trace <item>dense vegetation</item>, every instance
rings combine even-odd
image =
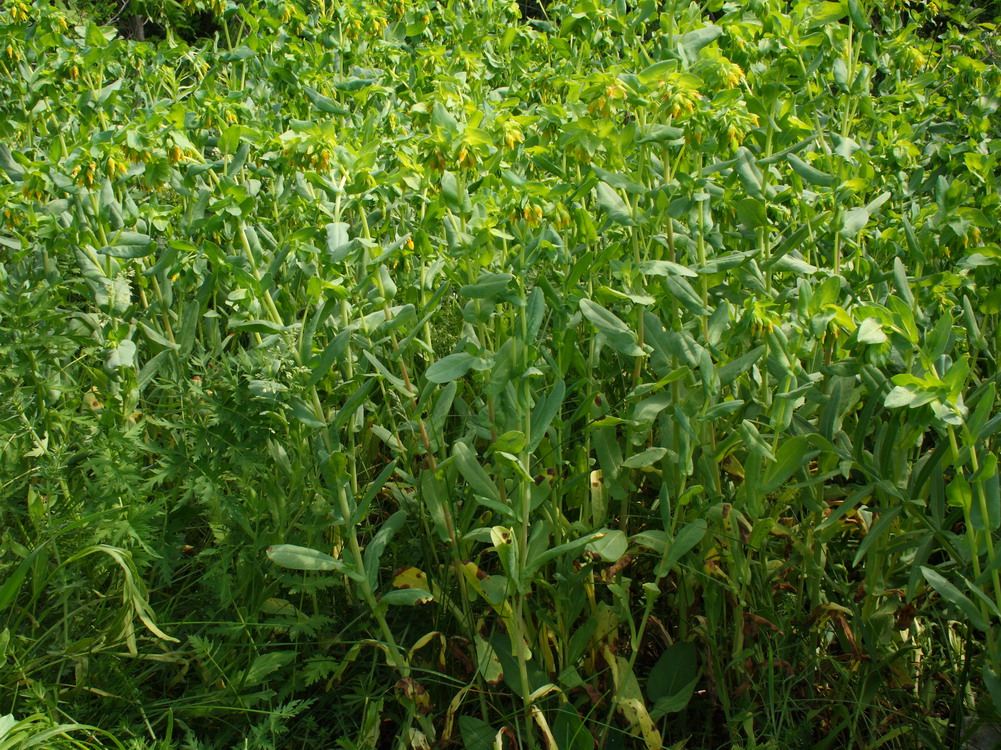
[[[312,2],[192,0],[143,6],[168,9],[140,43],[49,1],[5,0],[0,18],[0,715],[0,748],[264,748],[870,748],[959,747],[968,731],[1001,710],[1001,504],[997,471],[1001,272],[996,28],[966,5],[885,0],[719,2],[559,0],[531,8],[497,0]]]

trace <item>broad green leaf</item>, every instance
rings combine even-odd
[[[545,398],[539,402],[532,413],[531,430],[531,436],[526,450],[530,453],[534,453],[544,438],[547,431],[562,407],[566,392],[566,384],[560,379]]]
[[[920,570],[927,582],[946,600],[955,606],[969,619],[970,623],[980,630],[986,632],[990,631],[990,625],[983,617],[978,607],[964,594],[960,590],[934,569],[923,565]]]
[[[745,443],[751,452],[755,452],[771,460],[774,460],[774,456],[769,445],[761,436],[755,425],[750,420],[744,419],[738,429]]]
[[[887,395],[884,401],[884,407],[892,409],[911,405],[914,401],[918,394],[911,388],[906,386],[895,386]]]
[[[287,650],[267,653],[256,656],[244,675],[242,681],[242,686],[247,687],[258,685],[274,672],[291,663],[298,655],[296,651]]]
[[[513,274],[505,273],[493,273],[485,272],[479,276],[475,284],[461,286],[458,293],[464,297],[474,299],[489,299],[495,297],[506,289],[513,278]]]
[[[749,228],[756,229],[768,226],[766,207],[763,201],[753,198],[743,198],[737,204],[737,216],[739,221]]]
[[[97,250],[97,253],[125,259],[132,259],[146,256],[152,254],[157,248],[150,235],[123,231],[112,238],[112,243]]]
[[[687,279],[679,276],[668,276],[664,278],[663,282],[675,299],[690,312],[698,316],[710,315],[710,311],[703,305],[701,297],[697,294]]]
[[[753,198],[759,199],[763,197],[762,188],[762,177],[760,172],[755,163],[755,159],[752,153],[746,148],[742,146],[738,148],[735,167],[746,192]]]
[[[667,453],[667,449],[662,447],[652,447],[630,457],[622,462],[621,466],[625,468],[638,469],[643,469],[652,467],[662,460]]]
[[[871,317],[865,319],[860,325],[858,331],[858,342],[871,345],[878,345],[886,342],[888,338],[884,331],[880,322],[877,318]]]
[[[267,554],[268,558],[281,567],[295,570],[308,571],[335,572],[346,575],[356,580],[360,580],[361,576],[341,561],[329,555],[314,549],[288,544],[279,544],[268,547]]]
[[[658,565],[656,572],[657,579],[667,575],[681,560],[685,555],[701,542],[707,530],[707,522],[703,519],[697,519],[683,526],[666,549],[666,554]]]
[[[685,708],[692,697],[698,678],[697,653],[695,647],[690,642],[679,641],[667,648],[655,664],[647,680],[646,691],[648,697],[654,705],[654,710],[659,716],[680,711]]]
[[[442,175],[441,181],[442,191],[446,206],[451,210],[455,212],[460,212],[463,208],[463,203],[458,182],[456,176],[451,172],[446,170]]]
[[[608,183],[602,181],[596,187],[598,204],[606,214],[612,222],[628,226],[636,226],[628,206],[618,194]]]
[[[119,343],[109,356],[106,365],[109,370],[113,370],[122,367],[130,368],[135,366],[135,361],[137,349],[135,343],[129,339],[125,339]]]
[[[638,266],[640,273],[644,275],[663,276],[673,275],[694,278],[698,276],[696,272],[686,266],[669,261],[659,260],[642,261]]]
[[[485,498],[497,502],[500,498],[496,485],[479,463],[472,451],[466,443],[458,442],[454,444],[452,454],[461,474],[473,491]]]
[[[379,598],[379,603],[388,606],[411,606],[428,603],[434,600],[433,594],[425,590],[417,588],[407,588],[405,589],[395,589],[387,592]]]
[[[463,377],[478,363],[483,362],[479,358],[464,352],[459,352],[444,357],[431,365],[426,372],[427,379],[432,383],[443,384]]]
[[[349,225],[342,222],[333,222],[326,225],[326,241],[328,253],[328,260],[333,263],[343,261],[354,247],[354,243],[351,240],[348,233]]]
[[[822,2],[815,2],[810,6],[811,14],[811,21],[810,26],[814,26],[825,25],[839,20],[846,15],[846,10],[843,3],[825,0]]]
[[[855,207],[845,212],[840,233],[844,238],[851,238],[858,234],[866,225],[870,218],[870,212],[864,207]]]
[[[628,537],[620,530],[602,530],[601,535],[586,544],[588,550],[599,555],[604,562],[613,563],[619,560],[626,552],[628,548]]]
[[[553,737],[559,750],[593,750],[594,740],[577,711],[573,707],[572,703],[567,702],[560,705],[556,710],[556,718],[552,725],[552,731]]]
[[[793,170],[802,178],[811,184],[824,187],[828,187],[836,183],[836,178],[815,168],[794,154],[788,154],[787,158]]]
[[[267,334],[280,333],[286,330],[284,327],[269,320],[230,320],[228,327],[231,330],[249,333]]]
[[[871,24],[863,12],[858,0],[847,0],[847,5],[850,18],[853,24],[858,28],[862,30],[867,30],[871,28]]]
[[[355,92],[378,83],[378,79],[374,78],[365,78],[354,76],[333,83],[334,88],[341,91],[350,92]]]
[[[466,714],[461,714],[458,720],[459,731],[462,741],[462,747],[468,750],[494,750],[494,740],[497,733],[492,727],[480,718]],[[490,684],[494,684],[500,681],[499,677],[486,681]],[[480,672],[486,680],[485,672],[481,668]],[[497,672],[501,669],[497,661]]]
[[[303,89],[307,97],[313,105],[320,111],[326,114],[344,115],[349,114],[349,110],[340,105],[334,100],[319,93],[316,89],[307,86]]]
[[[580,301],[579,306],[583,315],[598,331],[604,335],[610,345],[622,354],[639,357],[647,355],[638,344],[636,334],[620,319],[611,312],[597,303],[585,298]]]
[[[406,522],[408,513],[404,510],[398,510],[386,520],[366,546],[363,557],[364,566],[371,590],[375,591],[378,587],[379,564],[386,547],[395,534],[401,530]]]
[[[775,491],[797,471],[806,467],[810,460],[809,441],[805,436],[797,436],[783,441],[776,452],[776,461],[769,465],[762,482],[761,491],[765,493],[770,493]]]
[[[719,37],[723,32],[722,28],[713,24],[709,24],[701,28],[683,34],[680,39],[680,43],[690,61],[694,61],[700,51]]]
[[[524,571],[524,576],[529,576],[549,562],[570,555],[575,555],[589,545],[605,536],[606,531],[593,532],[573,541],[549,548],[537,556],[530,559]]]

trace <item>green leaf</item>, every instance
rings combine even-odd
[[[775,491],[798,470],[806,467],[809,461],[809,440],[803,436],[797,436],[782,442],[776,453],[776,461],[770,464],[762,482],[761,491],[767,494]]]
[[[611,312],[597,303],[585,298],[580,301],[579,306],[583,315],[600,333],[604,335],[610,345],[622,354],[639,357],[647,355],[638,344],[636,334],[620,319]]]
[[[760,359],[767,349],[767,346],[761,345],[735,359],[728,362],[717,370],[717,378],[721,387],[725,387],[733,383],[739,376],[745,372]]]
[[[46,545],[44,543],[33,549],[19,564],[17,568],[11,573],[7,573],[3,584],[0,588],[0,612],[7,608],[16,597],[20,587],[37,558]]]
[[[441,180],[442,192],[446,206],[451,210],[455,212],[459,212],[463,210],[463,199],[457,179],[455,175],[448,171],[443,172]]]
[[[602,181],[596,187],[598,204],[612,222],[626,226],[637,226],[632,217],[628,205],[608,183]]]
[[[500,496],[496,485],[479,463],[472,451],[466,443],[458,442],[454,444],[452,454],[463,477],[475,493],[494,502],[499,502]]]
[[[316,89],[306,86],[304,91],[312,104],[320,111],[327,114],[344,115],[349,114],[349,110],[338,104],[336,101],[321,94]]]
[[[296,659],[297,652],[289,650],[266,653],[256,656],[244,675],[242,682],[242,687],[248,687],[260,684],[270,675],[279,669],[286,666]]]
[[[756,229],[768,226],[766,207],[763,201],[753,198],[743,198],[737,204],[737,216],[739,221],[750,229]]]
[[[125,259],[131,259],[148,256],[156,250],[156,246],[150,235],[123,231],[113,238],[111,245],[98,249],[97,253]]]
[[[654,704],[654,714],[661,715],[681,711],[689,703],[698,680],[697,651],[691,643],[679,641],[666,649],[653,667],[647,680],[646,688],[647,696]]]
[[[680,38],[680,44],[683,49],[689,61],[694,61],[700,51],[719,37],[723,32],[722,28],[713,24],[710,24],[701,28],[683,34]]]
[[[842,227],[840,231],[841,236],[847,239],[852,238],[864,228],[870,219],[870,212],[864,207],[857,207],[844,212]]]
[[[326,225],[326,242],[329,255],[328,260],[333,263],[341,262],[351,251],[355,245],[348,235],[349,225],[342,222],[333,222]]]
[[[707,315],[711,312],[703,305],[702,300],[688,281],[682,277],[669,276],[664,278],[663,282],[675,299],[690,312],[698,316],[703,316]]]
[[[472,299],[491,299],[505,290],[514,276],[508,273],[499,273],[483,272],[478,278],[475,284],[461,286],[458,293],[464,297]]]
[[[811,7],[812,13],[812,18],[810,23],[810,27],[828,24],[839,20],[845,16],[845,6],[840,2],[832,2],[826,0],[822,2],[814,2]]]
[[[395,589],[386,593],[379,599],[379,603],[390,606],[412,606],[420,604],[424,604],[434,600],[433,594],[425,590],[417,588],[406,588],[404,589]]]
[[[886,342],[888,338],[884,331],[880,322],[877,318],[871,317],[865,319],[858,328],[858,342],[871,345],[878,345]]]
[[[792,168],[801,178],[814,185],[825,187],[831,186],[838,180],[834,177],[818,170],[794,154],[788,154],[787,158]]]
[[[638,270],[642,275],[665,276],[673,275],[692,278],[698,277],[698,273],[687,267],[674,262],[661,260],[642,261],[638,266]]]
[[[346,575],[355,580],[361,580],[361,576],[341,561],[329,555],[313,549],[289,544],[279,544],[268,547],[267,554],[268,558],[281,567],[294,570],[307,571],[334,572]]]
[[[547,431],[562,407],[566,392],[566,385],[561,379],[553,387],[545,399],[540,402],[532,412],[531,435],[527,448],[528,453],[533,453],[541,443]]]
[[[707,530],[707,522],[703,519],[697,519],[683,526],[674,539],[666,549],[666,553],[657,568],[655,574],[658,579],[666,576],[683,557],[702,541]]]
[[[432,383],[441,384],[455,380],[464,376],[478,363],[482,363],[482,360],[468,353],[458,352],[444,357],[431,365],[426,372],[427,379]]]
[[[574,708],[572,703],[567,702],[560,705],[556,710],[556,718],[552,725],[552,733],[558,750],[594,750],[594,739],[587,730],[583,720]]]
[[[435,102],[432,112],[432,124],[454,134],[459,130],[457,121],[440,102]]]
[[[228,326],[230,330],[249,333],[270,334],[285,332],[286,328],[269,320],[231,320]]]
[[[130,368],[135,366],[136,351],[136,344],[128,338],[118,343],[117,347],[111,352],[106,364],[109,370],[114,370],[120,367]]]
[[[573,541],[549,548],[537,556],[530,559],[523,574],[529,576],[549,562],[565,556],[577,554],[587,546],[605,535],[606,531],[597,531],[586,535]]]
[[[858,0],[847,0],[847,4],[849,15],[853,25],[862,30],[867,30],[871,28],[871,24],[864,14]]]
[[[462,746],[468,750],[493,750],[496,732],[491,726],[481,719],[467,714],[461,714],[458,719],[459,731],[462,741]],[[497,666],[498,672],[500,668],[498,661]],[[492,682],[500,681],[499,677]]]
[[[887,395],[884,401],[885,408],[899,408],[912,405],[918,394],[912,389],[906,386],[895,386]]]
[[[746,148],[742,146],[738,148],[735,167],[746,192],[753,198],[759,199],[763,197],[762,188],[762,179],[761,174],[756,165],[753,154]]]
[[[378,587],[379,563],[387,545],[392,538],[405,524],[408,513],[404,510],[398,510],[389,517],[382,525],[379,530],[366,546],[363,557],[363,561],[370,588],[374,592]]]
[[[934,569],[926,566],[921,566],[921,572],[928,583],[946,600],[955,606],[969,619],[970,623],[980,630],[986,632],[990,631],[990,626],[984,618],[976,605],[955,586]]]
[[[333,85],[335,89],[347,92],[355,92],[376,84],[378,83],[378,79],[374,78],[364,78],[355,76],[339,81],[335,81]]]
[[[238,62],[248,59],[257,55],[257,53],[249,47],[245,45],[242,45],[234,50],[223,53],[219,58],[222,62]]]
[[[626,468],[641,469],[652,467],[662,460],[667,453],[667,448],[659,447],[652,447],[630,457],[622,462],[621,466]]]
[[[621,559],[628,549],[628,539],[622,530],[605,530],[600,531],[602,535],[585,545],[589,551],[599,555],[604,562],[613,563]]]

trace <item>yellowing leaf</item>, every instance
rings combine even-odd
[[[429,589],[427,576],[424,572],[413,566],[407,566],[397,570],[394,575],[392,584],[394,588],[403,589],[410,588]]]

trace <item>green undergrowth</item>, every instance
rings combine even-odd
[[[162,19],[163,38],[136,43],[48,1],[5,0],[0,24],[0,748],[620,748],[959,748],[977,723],[998,720],[1001,696],[997,355],[1001,350],[996,27],[969,5],[943,2],[550,2],[523,19],[517,2],[182,2]],[[182,32],[192,14],[219,33],[192,44]]]

